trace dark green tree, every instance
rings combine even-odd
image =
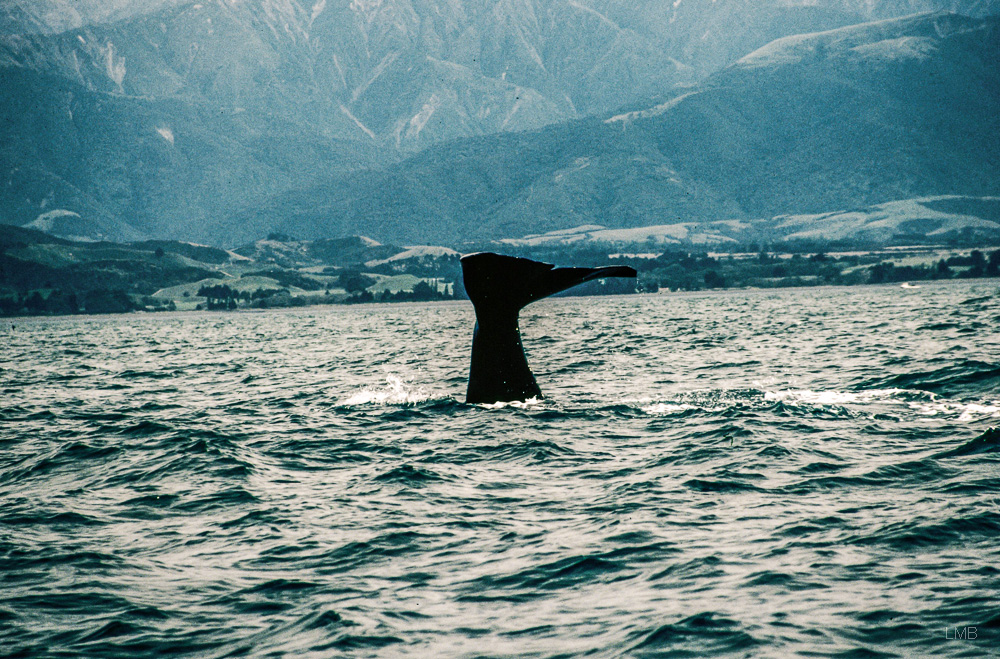
[[[375,283],[375,279],[371,277],[355,271],[341,273],[338,279],[338,285],[349,293],[355,293],[365,290]]]
[[[979,250],[973,250],[970,254],[971,267],[968,273],[968,277],[983,277],[986,273],[987,263],[984,254]]]
[[[725,288],[726,282],[724,277],[714,270],[709,270],[704,273],[704,279],[706,287],[711,288]]]
[[[1000,248],[990,253],[989,259],[986,268],[986,272],[987,276],[1000,276]]]

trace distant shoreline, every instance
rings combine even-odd
[[[34,230],[11,228],[0,236],[0,317],[95,315],[141,311],[158,313],[197,310],[237,310],[464,299],[464,281],[459,251],[436,246],[389,246],[359,237],[331,240],[301,241],[275,234],[235,252],[174,241],[131,243],[74,243]],[[575,296],[670,292],[674,294],[723,290],[763,290],[830,285],[898,284],[1000,276],[1000,248],[944,245],[874,246],[815,244],[778,245],[726,252],[688,246],[587,243],[506,249],[496,244],[478,245],[482,252],[498,249],[508,254],[566,266],[618,265],[635,269],[637,278],[592,280],[559,295]]]
[[[49,319],[68,319],[93,320],[119,317],[142,318],[183,318],[210,315],[245,315],[275,313],[299,313],[314,309],[366,309],[407,306],[468,306],[471,313],[471,303],[466,299],[444,299],[351,303],[329,303],[290,307],[183,310],[161,311],[137,310],[125,312],[61,314],[34,314],[1,316],[4,325],[12,321],[33,321]],[[800,290],[804,291],[877,288],[900,288],[901,294],[918,294],[919,289],[975,284],[999,287],[995,295],[1000,296],[1000,277],[928,280],[922,281],[915,288],[905,289],[900,283],[822,284],[759,288],[754,287],[694,290],[623,293],[613,293],[597,295],[563,295],[551,297],[537,303],[530,308],[537,308],[544,305],[574,300],[620,298],[664,298],[713,297],[736,294],[765,294]]]

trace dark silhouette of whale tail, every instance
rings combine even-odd
[[[560,267],[527,259],[490,253],[477,253],[461,258],[465,288],[474,306],[477,320],[472,343],[472,356],[467,397],[468,403],[491,403],[503,401],[521,401],[533,397],[541,397],[541,392],[528,366],[519,334],[518,315],[523,306],[589,280],[611,277],[636,277],[636,270],[626,266],[611,266],[594,268],[576,267]]]

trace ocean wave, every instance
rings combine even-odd
[[[431,398],[424,388],[411,386],[397,376],[389,375],[386,379],[386,386],[379,388],[367,388],[353,394],[337,402],[337,407],[380,406],[389,406],[412,405],[424,402]]]
[[[696,406],[689,403],[667,403],[662,402],[640,407],[641,410],[647,414],[654,416],[669,416],[686,412],[701,409]]]
[[[822,407],[838,407],[857,406],[862,407],[875,404],[904,406],[923,416],[945,416],[952,417],[961,422],[968,422],[991,418],[1000,418],[1000,401],[994,400],[975,402],[954,401],[945,399],[932,392],[919,390],[891,388],[854,391],[829,391],[795,390],[764,391],[764,399],[770,401],[778,401],[794,405],[812,405]]]
[[[706,389],[702,390],[690,391],[671,397],[658,399],[651,397],[628,397],[620,399],[617,404],[627,406],[648,416],[687,416],[696,412],[702,412],[710,414],[723,413],[736,409],[759,406],[761,399],[759,391],[752,389]]]
[[[892,388],[890,389],[874,389],[851,392],[833,391],[794,390],[764,391],[764,399],[770,401],[779,401],[793,403],[803,403],[828,406],[832,405],[865,404],[884,401],[897,402],[907,402],[915,398],[934,397],[926,392]]]
[[[957,360],[939,368],[892,375],[867,381],[860,386],[873,389],[888,389],[897,388],[911,390],[922,390],[950,396],[981,393],[1000,390],[1000,365],[973,359]]]
[[[539,408],[547,404],[546,400],[536,397],[532,397],[523,401],[498,401],[494,403],[489,403],[477,404],[477,406],[483,409],[489,409],[493,410],[508,409],[527,410]]]
[[[1000,451],[1000,428],[991,427],[980,435],[959,447],[951,450],[940,453],[937,457],[945,457],[962,456],[986,453],[991,453]]]
[[[466,585],[468,592],[461,597],[461,601],[470,602],[509,601],[523,601],[544,596],[546,589],[572,588],[587,583],[606,581],[610,579],[618,580],[618,574],[625,567],[617,561],[597,555],[582,555],[564,558],[532,567],[510,574],[492,574],[479,577]]]
[[[957,417],[957,421],[964,422],[978,421],[989,418],[1000,418],[1000,401],[992,401],[985,403],[964,403],[941,401],[943,402],[926,403],[922,404],[913,402],[909,403],[910,408],[924,416],[944,416]]]
[[[427,482],[448,480],[447,478],[429,469],[408,464],[405,464],[373,477],[375,481],[384,482],[397,483],[407,485],[419,485]]]
[[[634,643],[629,650],[639,656],[704,656],[710,653],[727,654],[737,652],[747,652],[763,644],[742,628],[742,623],[715,612],[702,612],[682,619],[676,622],[662,625],[650,630],[638,631],[633,634]]]
[[[991,510],[972,514],[956,513],[947,521],[932,523],[922,523],[918,521],[899,522],[888,524],[869,533],[851,538],[850,542],[862,545],[883,544],[906,550],[917,548],[944,545],[953,545],[960,542],[969,544],[986,543],[991,545],[1000,531],[1000,514]]]
[[[871,656],[981,656],[997,626],[1000,447],[1000,396],[990,373],[1000,362],[1000,335],[991,331],[996,298],[961,307],[957,302],[980,294],[959,281],[901,298],[896,290],[863,288],[556,301],[530,323],[545,340],[525,339],[546,399],[487,406],[464,404],[472,310],[467,306],[376,306],[237,314],[38,320],[17,337],[32,349],[7,351],[0,375],[0,495],[1,653],[13,656],[439,656]],[[980,641],[945,642],[943,626],[982,625]],[[913,331],[933,323],[960,325],[956,329]]]

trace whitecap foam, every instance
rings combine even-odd
[[[651,397],[629,397],[618,400],[616,404],[625,405],[637,409],[650,416],[669,416],[692,410],[700,410],[708,412],[719,412],[728,408],[734,403],[731,399],[731,392],[723,391],[704,390],[700,391],[691,391],[676,397],[672,400],[658,400]]]
[[[689,410],[698,409],[696,406],[685,403],[661,403],[663,402],[649,405],[639,407],[645,413],[654,416],[668,416]]]
[[[862,405],[877,402],[905,406],[923,416],[943,416],[956,417],[959,422],[968,422],[988,418],[1000,418],[1000,401],[977,403],[967,403],[942,400],[931,392],[903,389],[876,389],[854,392],[798,390],[764,391],[764,400],[800,404],[824,406]]]
[[[413,388],[397,376],[389,375],[386,379],[386,387],[374,389],[364,389],[343,400],[339,401],[338,406],[383,405],[412,405],[426,400],[431,396],[422,388]]]
[[[958,421],[969,422],[989,418],[1000,418],[1000,401],[993,401],[992,404],[966,403],[941,402],[928,404],[912,403],[908,405],[919,414],[926,416],[958,416]]]
[[[487,409],[502,409],[507,407],[511,407],[517,409],[527,409],[541,404],[543,401],[535,396],[524,401],[500,401],[490,404],[481,404],[480,406]]]
[[[797,390],[769,391],[764,391],[764,399],[768,401],[774,401],[820,405],[829,405],[862,404],[876,401],[905,402],[904,396],[913,396],[916,392],[903,389],[875,389],[856,392]],[[923,395],[933,399],[935,395],[925,392],[921,392],[917,395]]]

